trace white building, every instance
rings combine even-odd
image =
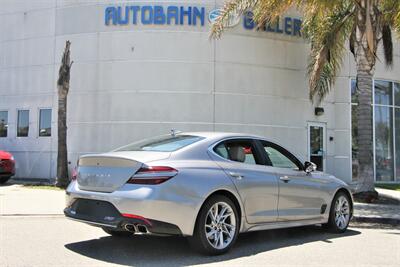
[[[223,131],[252,133],[262,135],[281,143],[305,160],[310,158],[319,164],[322,169],[348,182],[352,180],[351,80],[355,77],[354,59],[350,54],[346,57],[333,91],[320,106],[324,111],[318,116],[309,100],[306,70],[309,45],[299,35],[301,19],[294,12],[264,31],[256,31],[248,18],[232,19],[232,26],[219,41],[209,40],[210,19],[215,16],[214,10],[222,5],[222,1],[201,0],[169,1],[42,0],[33,1],[2,0],[0,8],[0,149],[12,152],[17,160],[17,178],[40,178],[53,179],[56,175],[57,127],[57,76],[65,41],[70,39],[73,62],[70,92],[68,102],[68,150],[72,168],[80,154],[107,151],[139,139],[169,132],[172,128],[185,131]],[[400,131],[400,86],[394,82],[400,82],[400,44],[396,42],[394,48],[394,67],[391,71],[378,62],[376,73],[376,80],[389,81],[376,83],[375,110],[375,161],[377,181],[400,181],[400,139],[395,130]]]

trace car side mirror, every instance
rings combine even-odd
[[[310,173],[315,171],[317,170],[317,166],[316,164],[312,162],[306,161],[304,164],[304,170],[306,173]]]

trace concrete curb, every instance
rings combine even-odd
[[[11,178],[9,182],[9,183],[14,184],[27,184],[44,185],[54,185],[55,183],[55,179],[50,179],[32,178]]]
[[[400,219],[392,218],[373,217],[355,216],[354,215],[351,221],[351,222],[366,223],[370,223],[383,224],[400,226]]]
[[[400,193],[397,191],[391,190],[380,188],[376,188],[376,189],[379,194],[380,195],[387,198],[396,200],[400,202]]]

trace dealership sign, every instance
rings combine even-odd
[[[181,6],[139,5],[128,5],[124,6],[110,6],[105,8],[104,18],[106,26],[131,25],[135,25],[139,24],[146,25],[174,25],[205,26],[206,20],[206,8],[193,6]],[[243,27],[247,30],[254,30],[270,32],[294,36],[301,36],[301,26],[302,22],[300,19],[289,17],[282,18],[273,23],[267,24],[260,28],[253,20],[253,14],[250,10],[243,14]],[[221,13],[221,9],[216,9],[208,12],[208,20],[211,24],[215,23]],[[241,16],[234,15],[229,17],[226,27],[233,27],[240,23]]]

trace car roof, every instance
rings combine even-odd
[[[250,137],[252,138],[267,139],[264,137],[251,134],[242,133],[224,132],[180,132],[180,133],[176,135],[190,135],[203,137],[208,138],[219,138],[224,139],[222,138],[237,137]]]

